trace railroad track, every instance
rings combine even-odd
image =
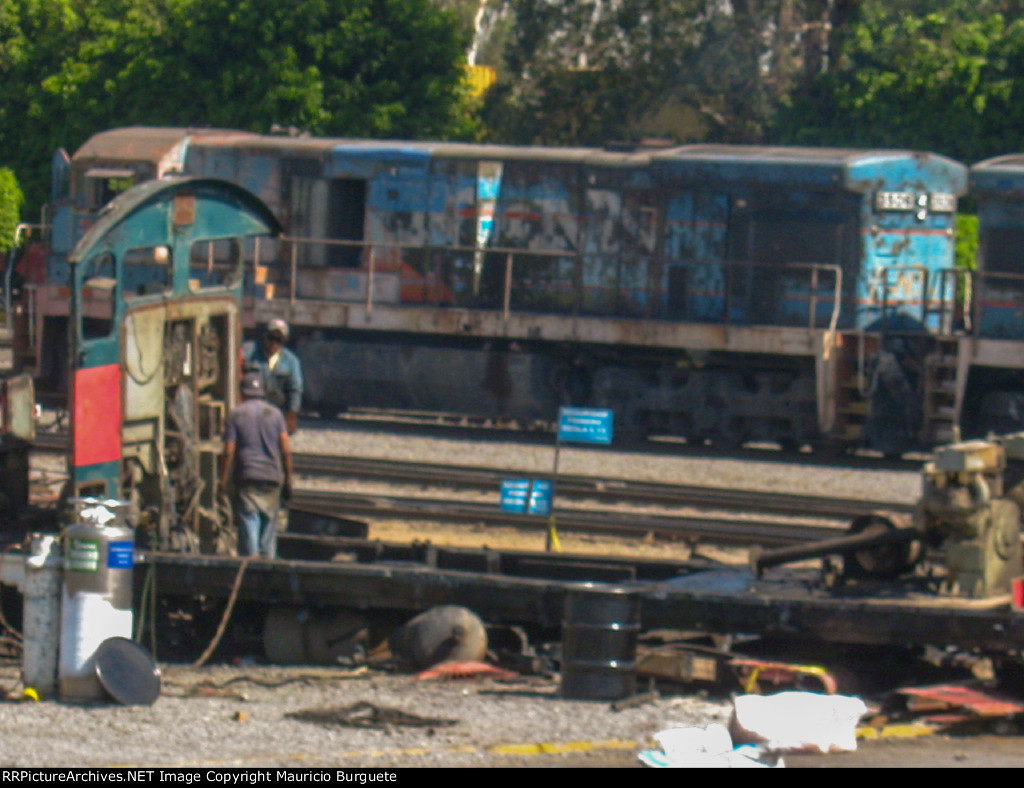
[[[734,490],[701,486],[647,482],[615,478],[558,474],[555,487],[558,498],[647,505],[701,508],[847,520],[880,510],[903,513],[912,511],[912,505],[887,501],[824,497],[752,490]],[[295,454],[293,460],[295,473],[338,478],[366,479],[463,490],[499,491],[502,479],[527,479],[545,476],[534,471],[511,469],[498,469],[317,454]]]
[[[291,504],[292,508],[324,517],[323,526],[329,535],[332,517],[391,519],[445,523],[470,523],[546,532],[553,525],[557,530],[614,536],[739,546],[784,546],[832,538],[843,533],[841,522],[830,525],[807,525],[772,519],[739,519],[726,517],[637,514],[621,511],[603,511],[556,508],[550,517],[502,512],[496,505],[453,500],[417,498],[296,490]],[[430,532],[425,531],[423,540],[429,540]]]
[[[555,482],[558,498],[638,505],[688,507],[846,520],[877,511],[908,513],[914,508],[912,504],[879,500],[828,497],[743,489],[714,488],[703,486],[639,481],[619,478],[559,474]],[[296,453],[293,457],[295,473],[312,476],[386,482],[458,490],[497,492],[503,479],[550,478],[550,474],[521,469],[498,469],[335,455]],[[45,433],[36,437],[35,447],[47,451],[57,451],[66,448],[66,435]]]
[[[519,469],[498,469],[357,457],[301,453],[293,456],[295,473],[310,477],[392,483],[451,491],[451,497],[402,496],[315,490],[298,484],[292,506],[327,518],[367,518],[480,524],[543,532],[553,524],[560,530],[629,537],[739,545],[783,546],[833,537],[855,517],[879,511],[907,514],[912,506],[899,503],[770,492],[648,482],[617,478],[559,474],[556,480],[553,521],[544,516],[516,514],[501,510],[497,497],[503,479],[536,478],[540,473]],[[687,508],[746,514],[743,518],[713,514],[652,513],[623,510],[621,506]],[[66,447],[66,436],[47,432],[37,437],[36,448],[47,452]],[[495,494],[493,502],[466,501],[461,495],[468,491]],[[784,520],[784,516],[833,520],[828,524],[802,524]],[[621,507],[616,510],[578,508],[581,501]]]

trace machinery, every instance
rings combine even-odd
[[[1006,496],[1003,483],[1007,464],[1007,448],[1005,442],[977,440],[940,447],[923,470],[923,493],[915,514],[915,529],[943,550],[946,574],[941,591],[957,596],[988,597],[1009,592],[1012,578],[1022,573],[1020,529],[1021,507],[1018,501]],[[1024,436],[1016,436],[1009,441],[1014,450],[1024,449]]]
[[[844,537],[769,551],[753,551],[750,566],[758,575],[771,566],[812,558],[842,555],[843,565],[836,579],[842,582],[870,579],[891,580],[914,573],[939,595],[983,599],[1009,594],[1013,579],[1022,574],[1021,513],[1024,502],[1024,481],[1012,484],[1015,474],[1024,475],[1024,432],[995,439],[958,442],[939,447],[922,470],[922,495],[910,517],[882,512],[855,519]]]

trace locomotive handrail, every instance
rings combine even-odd
[[[919,302],[921,326],[927,326],[929,315],[937,314],[939,323],[938,327],[939,333],[952,334],[958,305],[964,302],[964,298],[957,292],[956,280],[963,276],[968,283],[970,272],[965,269],[953,268],[945,268],[932,271],[922,264],[909,265],[885,266],[877,270],[876,285],[881,291],[880,317],[882,330],[886,331],[890,309],[902,304],[907,305]],[[917,274],[920,278],[920,287],[908,297],[890,301],[890,274],[895,273],[900,275],[906,272]],[[939,281],[934,295],[931,285],[934,280]],[[960,310],[965,316],[965,321],[969,327],[971,321],[966,318],[966,310]],[[951,277],[954,281],[952,288],[946,286]],[[966,284],[964,289],[971,291],[970,285]],[[939,304],[934,309],[932,304]]]
[[[364,273],[366,277],[366,292],[362,296],[367,313],[371,313],[375,304],[375,277],[378,271],[379,250],[389,250],[472,255],[486,255],[503,259],[503,269],[500,309],[505,320],[509,319],[512,310],[513,276],[517,257],[572,259],[577,267],[574,276],[578,279],[581,260],[595,253],[582,250],[527,249],[501,246],[423,245],[293,236],[283,235],[278,240],[289,247],[287,255],[281,255],[278,262],[288,262],[288,304],[293,305],[301,298],[298,293],[300,247],[317,246],[361,249],[365,268],[340,267],[339,270]],[[813,330],[817,321],[820,276],[824,271],[832,276],[831,312],[828,319],[826,331],[832,336],[837,329],[841,313],[843,279],[841,266],[831,263],[793,262],[776,264],[752,261],[704,260],[680,260],[684,267],[719,266],[727,270],[723,295],[725,302],[723,322],[729,324],[733,321],[729,304],[733,272],[737,269],[765,268],[778,271],[802,269],[809,272],[808,329]],[[644,290],[649,293],[658,291],[649,272]],[[481,262],[474,261],[474,277],[479,278]],[[577,298],[573,299],[573,314],[578,314],[580,305]],[[645,317],[650,318],[651,306],[648,299]],[[310,269],[328,269],[332,266],[314,265]],[[436,272],[428,277],[440,282]]]
[[[578,250],[529,250],[501,247],[485,247],[452,245],[434,246],[389,243],[383,244],[366,241],[292,236],[283,235],[278,239],[283,243],[290,244],[289,263],[290,267],[289,290],[289,304],[295,305],[298,275],[298,248],[303,245],[317,245],[361,249],[366,252],[367,266],[367,291],[365,304],[368,314],[373,308],[373,280],[376,269],[376,249],[380,247],[403,250],[432,251],[473,254],[481,253],[504,254],[511,256],[515,254],[556,258],[561,257],[579,258],[581,254]],[[505,295],[507,300],[510,290],[510,269],[507,270]]]
[[[958,318],[962,321],[962,329],[968,333],[972,333],[976,324],[972,311],[969,307],[973,299],[974,288],[973,281],[975,272],[965,268],[955,267],[937,271],[940,281],[939,292],[943,294],[947,292],[946,282],[949,278],[953,280],[951,298],[942,297],[940,307],[940,328],[944,333],[951,334],[957,329],[956,323]]]

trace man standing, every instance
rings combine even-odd
[[[290,499],[292,478],[292,458],[287,427],[282,412],[267,401],[259,372],[248,372],[243,376],[241,386],[242,402],[229,413],[226,420],[223,461],[220,481],[222,490],[226,490],[234,468],[234,492],[232,498],[232,509],[239,536],[239,555],[276,558],[278,515],[282,501]]]
[[[262,341],[245,343],[243,347],[243,366],[245,371],[259,371],[268,401],[279,407],[284,414],[289,434],[294,434],[297,428],[297,420],[303,393],[303,379],[300,361],[296,354],[285,346],[289,335],[289,325],[282,319],[272,319],[267,325]]]

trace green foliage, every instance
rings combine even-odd
[[[0,165],[14,169],[26,196],[27,205],[36,210],[45,197],[49,176],[51,152],[60,146],[68,144],[68,122],[74,114],[74,107],[43,88],[43,79],[60,69],[75,50],[83,33],[83,20],[72,0],[0,0]]]
[[[858,14],[836,39],[836,57],[830,69],[794,96],[779,116],[774,136],[781,142],[876,147],[886,146],[932,150],[969,162],[1021,148],[1024,112],[1024,20],[1003,13],[1015,3],[960,0],[931,3],[883,0],[862,0]]]
[[[0,163],[17,168],[33,208],[46,200],[51,153],[61,146],[72,151],[98,130],[128,125],[219,127],[268,132],[273,125],[326,135],[414,138],[470,138],[478,133],[463,80],[470,30],[456,23],[454,12],[439,9],[426,0],[144,0],[0,0]]]
[[[978,218],[975,214],[960,213],[956,215],[955,234],[955,263],[957,267],[973,271],[976,267],[979,245]]]
[[[792,10],[792,1],[710,3],[705,0],[637,0],[615,4],[594,0],[507,0],[516,21],[504,51],[504,70],[484,109],[484,119],[495,137],[520,142],[600,145],[612,140],[638,140],[648,136],[683,141],[761,142],[779,92],[785,88],[793,70],[789,53],[794,36],[774,35],[784,9]],[[806,0],[799,5],[810,13],[822,13],[827,4]]]
[[[21,207],[24,197],[13,172],[8,168],[0,168],[0,253],[4,253],[10,250],[13,245],[15,231],[19,220]]]
[[[483,0],[269,0],[0,0],[0,164],[16,171],[31,214],[48,198],[51,154],[60,147],[72,151],[98,130],[134,124],[237,128],[265,132],[276,126],[323,135],[595,145],[654,137],[672,140],[915,148],[940,152],[966,162],[1024,148],[1024,20],[1021,0],[739,0],[727,3],[698,0]],[[465,89],[464,68],[480,10],[486,35],[473,47],[475,62],[498,66],[499,80],[481,103]]]

